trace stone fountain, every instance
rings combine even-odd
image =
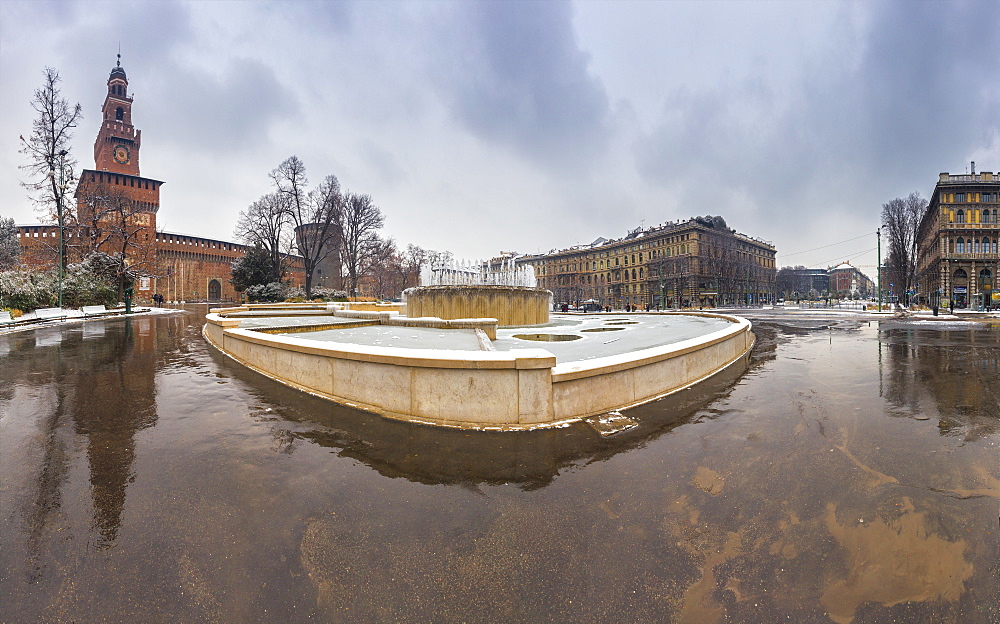
[[[614,427],[617,412],[684,389],[746,359],[755,341],[748,320],[710,313],[648,313],[633,315],[575,315],[550,322],[551,292],[535,286],[533,268],[508,261],[429,267],[422,277],[422,286],[406,290],[406,317],[397,309],[355,309],[355,304],[269,304],[213,309],[202,332],[209,343],[237,361],[277,381],[315,395],[392,418],[451,427],[512,430],[559,426],[583,418],[597,417],[604,427]],[[532,324],[530,333],[512,328]]]
[[[447,320],[477,318],[495,318],[500,327],[548,324],[552,305],[552,292],[536,287],[534,268],[529,265],[517,266],[513,257],[498,263],[450,263],[424,267],[421,276],[421,285],[403,291],[407,317],[435,317]]]

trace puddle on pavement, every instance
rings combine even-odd
[[[1000,543],[997,530],[1000,332],[849,324],[817,329],[757,321],[750,359],[697,386],[606,420],[607,436],[587,422],[547,431],[511,433],[444,430],[385,419],[284,388],[209,349],[199,333],[206,306],[184,315],[101,321],[99,326],[54,327],[0,336],[0,553],[0,592],[9,621],[303,621],[493,621],[858,622],[906,621],[986,624],[1000,621]]]

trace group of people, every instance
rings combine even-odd
[[[163,305],[164,301],[165,301],[163,296],[159,293],[155,293],[152,297],[152,298],[154,305],[158,306],[158,307]]]
[[[584,308],[584,311],[597,311],[612,312],[612,308],[610,305],[604,306],[597,305],[596,310],[593,308]],[[627,312],[636,312],[640,310],[638,306],[631,304],[626,304],[624,310]],[[568,303],[560,303],[558,309],[558,310],[565,313],[569,311],[570,307]],[[643,309],[647,312],[651,311],[651,306],[647,303]]]

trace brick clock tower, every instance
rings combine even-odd
[[[125,71],[120,65],[120,59],[112,70],[107,83],[108,91],[102,108],[103,120],[94,148],[94,156],[97,170],[107,171],[138,176],[139,172],[138,158],[142,132],[133,128],[131,116],[132,98],[127,95],[128,80]]]
[[[124,253],[129,264],[144,263],[146,272],[155,273],[156,235],[156,214],[159,208],[159,189],[163,182],[140,176],[139,161],[141,134],[132,124],[132,98],[127,93],[128,81],[125,70],[120,66],[120,53],[107,81],[107,93],[102,109],[102,121],[94,147],[95,170],[82,170],[76,194],[80,225],[88,230],[97,248],[108,253]]]

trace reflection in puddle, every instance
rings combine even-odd
[[[605,324],[608,325],[635,325],[639,323],[635,321],[612,321]]]
[[[516,334],[512,337],[523,340],[541,341],[552,342],[578,340],[582,338],[581,336],[569,334],[553,334],[540,333],[536,334]]]
[[[617,331],[621,331],[625,329],[621,327],[602,327],[598,328],[594,328],[586,329],[581,330],[581,332],[598,332]]]

